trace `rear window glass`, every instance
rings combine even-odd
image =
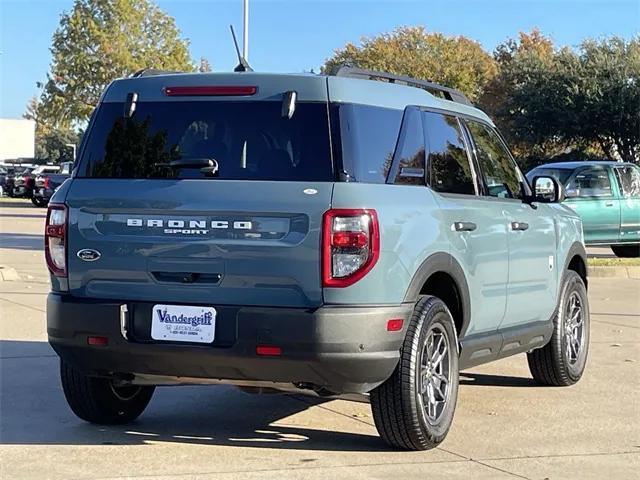
[[[105,103],[100,106],[87,139],[78,170],[78,177],[151,179],[199,178],[248,180],[333,181],[328,125],[327,104],[298,102],[291,118],[282,115],[282,102],[216,102],[189,102],[138,102],[132,118],[124,118],[125,105],[121,103]],[[203,169],[209,159],[213,168]]]

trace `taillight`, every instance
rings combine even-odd
[[[49,177],[45,177],[43,180],[43,186],[45,189],[49,189],[49,184],[50,180]]]
[[[378,260],[380,251],[380,241],[379,226],[376,211],[371,209],[331,209],[323,215],[322,273],[323,287],[344,287],[354,284],[370,271]]]
[[[48,206],[45,228],[45,254],[47,265],[53,275],[61,277],[66,277],[67,273],[66,264],[66,246],[67,210],[64,205],[53,204]]]

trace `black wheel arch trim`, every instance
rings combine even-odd
[[[457,260],[451,254],[444,252],[437,252],[427,257],[421,264],[414,275],[410,283],[404,298],[404,302],[415,303],[418,299],[421,289],[432,275],[441,272],[449,275],[455,282],[462,304],[462,323],[458,337],[459,340],[463,338],[470,322],[471,312],[471,303],[468,285],[462,268]]]
[[[564,267],[562,272],[563,276],[565,272],[569,270],[569,267],[571,262],[575,256],[579,256],[582,260],[584,264],[585,270],[585,287],[588,287],[587,283],[588,275],[588,268],[587,255],[585,247],[581,242],[574,242],[569,249],[566,257],[564,263]],[[562,283],[560,278],[559,286],[557,295],[559,295]]]

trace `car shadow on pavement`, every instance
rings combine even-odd
[[[460,385],[479,386],[508,387],[540,387],[532,378],[497,375],[464,372],[460,372]]]
[[[350,417],[321,407],[327,400],[309,396],[280,394],[264,395],[249,394],[229,386],[202,386],[158,387],[147,409],[137,421],[124,426],[98,426],[81,421],[73,415],[65,401],[58,375],[58,358],[46,342],[18,341],[2,340],[0,344],[0,444],[39,445],[140,445],[150,441],[226,446],[333,451],[387,451],[388,447],[375,434],[375,430]],[[323,408],[309,412],[314,406]]]
[[[37,234],[6,233],[0,233],[0,248],[6,248],[24,250],[43,250],[44,246],[44,242],[43,235]]]
[[[0,218],[17,218],[15,219],[32,218],[45,219],[46,217],[46,211],[44,211],[40,214],[36,214],[10,213],[0,213]]]
[[[0,207],[15,208],[27,208],[34,209],[36,208],[33,204],[29,199],[14,199],[10,200],[4,199],[0,199]]]

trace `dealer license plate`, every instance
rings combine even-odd
[[[186,342],[208,343],[212,343],[214,339],[215,331],[216,309],[211,307],[168,305],[158,304],[153,307],[151,327],[151,338],[155,340]]]

